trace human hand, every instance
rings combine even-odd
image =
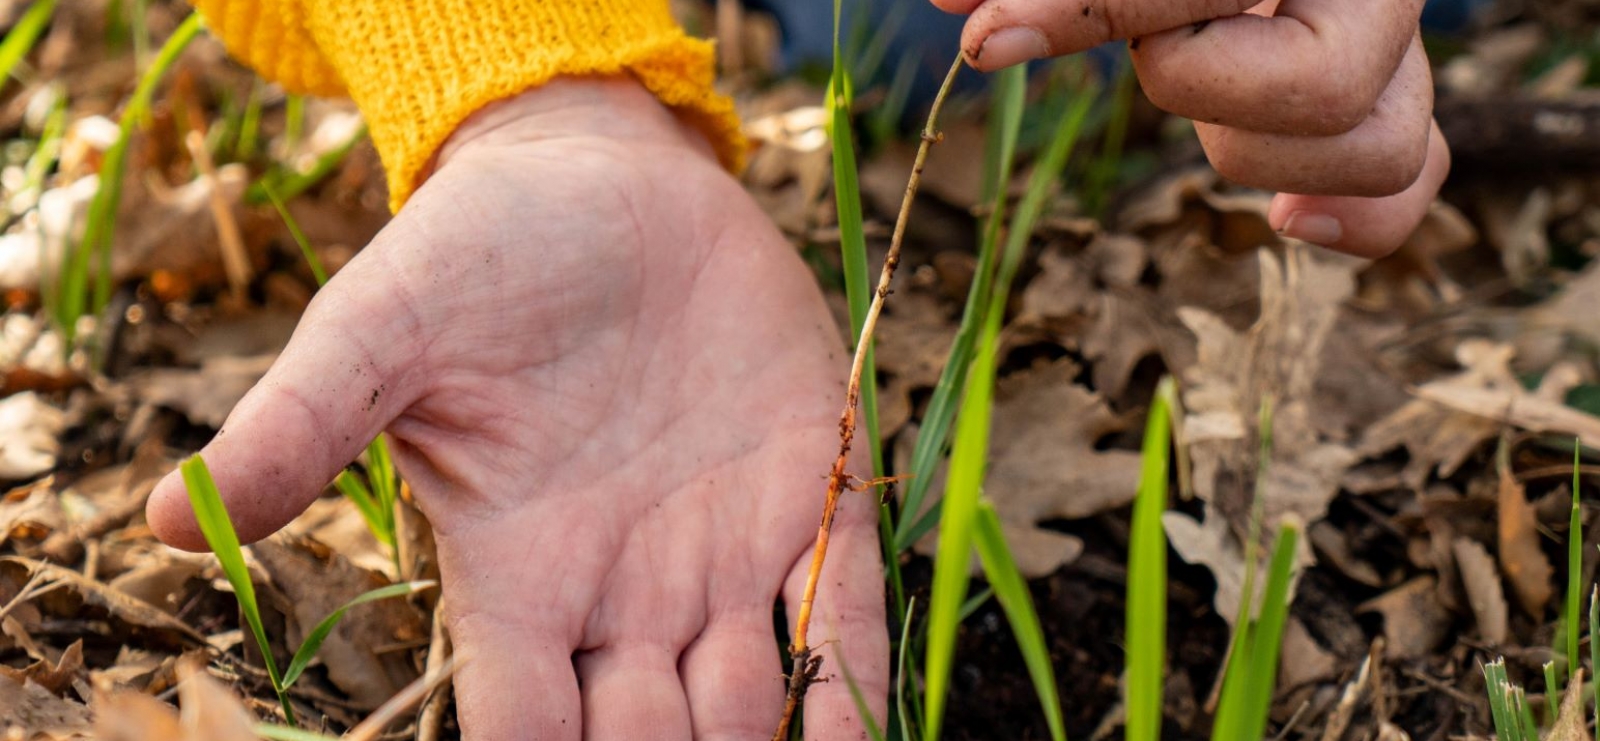
[[[1109,41],[1127,39],[1138,76],[1149,99],[1164,110],[1193,119],[1211,164],[1230,181],[1281,192],[1272,205],[1269,222],[1288,236],[1364,256],[1378,257],[1397,248],[1419,223],[1449,170],[1449,150],[1432,118],[1432,81],[1418,31],[1422,0],[1004,0],[932,0],[941,10],[968,15],[961,46],[976,67],[988,71],[1040,57],[1073,54]]]
[[[468,739],[749,739],[769,737],[781,712],[784,690],[772,612],[781,589],[792,625],[816,533],[828,465],[835,457],[848,356],[809,272],[738,183],[719,168],[706,143],[631,79],[565,79],[485,109],[464,124],[440,152],[437,169],[387,228],[318,294],[280,358],[203,451],[244,540],[264,538],[300,513],[375,434],[388,429],[398,464],[435,531],[451,635],[466,663],[455,680],[461,721]],[[837,518],[811,630],[831,668],[842,652],[881,720],[887,695],[888,655],[874,501],[846,496]],[[804,720],[808,739],[863,738],[857,713],[843,681],[812,687]],[[205,550],[180,478],[168,476],[151,495],[148,520],[161,539],[180,548]]]

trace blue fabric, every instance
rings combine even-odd
[[[843,0],[843,17],[846,39],[864,22],[866,34],[892,34],[887,55],[869,84],[884,84],[894,76],[897,64],[914,64],[918,73],[910,95],[913,102],[930,100],[958,42],[964,18],[942,12],[926,0]],[[773,13],[782,29],[781,63],[786,71],[810,65],[829,66],[832,54],[832,4],[827,0],[746,0],[746,5]],[[1446,33],[1460,30],[1480,8],[1492,0],[1428,0],[1422,18],[1425,29]],[[1109,62],[1121,56],[1117,44],[1091,51]],[[982,84],[975,74],[964,78],[969,85]]]

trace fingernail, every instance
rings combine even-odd
[[[1283,236],[1323,246],[1331,246],[1338,243],[1342,237],[1342,224],[1338,219],[1330,215],[1304,211],[1295,211],[1287,220],[1279,231]]]
[[[990,35],[981,46],[976,61],[986,70],[993,70],[1048,56],[1049,48],[1044,36],[1035,29],[1025,26],[1018,26],[1000,30]]]

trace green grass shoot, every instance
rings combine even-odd
[[[14,24],[0,43],[0,88],[8,80],[18,65],[32,49],[53,15],[59,0],[40,0],[29,7]]]
[[[323,264],[311,245],[297,222],[290,213],[285,203],[270,183],[261,183],[264,193],[285,223],[308,265],[319,287],[326,284],[329,277]]]
[[[1126,738],[1130,741],[1157,741],[1161,736],[1165,648],[1167,542],[1160,519],[1168,504],[1169,457],[1172,400],[1176,395],[1176,385],[1168,376],[1159,383],[1149,414],[1143,446],[1141,474],[1131,519],[1125,623],[1127,650],[1125,688]]]
[[[243,557],[242,547],[220,494],[205,462],[199,455],[193,455],[181,465],[182,474],[197,522],[209,546],[218,559],[226,577],[232,587],[248,627],[260,651],[266,669],[288,723],[298,725],[263,624],[253,583]]]
[[[1563,620],[1565,624],[1567,676],[1573,676],[1581,663],[1580,646],[1580,611],[1583,541],[1580,496],[1581,441],[1574,439],[1573,467],[1571,487],[1571,503],[1568,536],[1568,579]],[[1552,687],[1548,692],[1556,691]]]
[[[1591,670],[1600,666],[1600,636],[1600,586],[1596,586],[1591,589],[1588,619],[1590,642],[1590,664]],[[1594,709],[1594,720],[1600,729],[1600,678],[1591,681],[1592,694],[1590,699]]]
[[[1053,741],[1065,741],[1066,736],[1060,700],[1050,655],[1036,609],[1026,583],[1006,542],[999,517],[990,502],[982,501],[978,506],[975,539],[985,573],[1007,617],[1029,673],[1031,681],[1039,697]]]
[[[264,626],[253,583],[243,557],[243,550],[220,493],[203,459],[197,454],[182,462],[181,470],[196,520],[209,546],[217,558],[236,596],[242,614],[262,656],[269,679],[278,698],[286,720],[292,726],[297,725],[295,714],[288,698],[288,690],[309,665],[328,636],[352,607],[378,600],[405,596],[436,585],[432,582],[399,583],[371,590],[356,597],[334,611],[311,630],[293,656],[286,670],[280,674]]]
[[[1483,666],[1486,690],[1486,695],[1489,701],[1492,721],[1498,741],[1526,741],[1519,718],[1519,714],[1514,705],[1514,694],[1506,675],[1504,659],[1500,658]]]
[[[80,241],[65,257],[54,295],[58,301],[52,313],[69,346],[74,338],[78,319],[86,314],[101,312],[109,301],[111,290],[111,245],[117,210],[120,203],[130,141],[137,123],[147,116],[156,86],[202,28],[200,16],[192,12],[170,36],[142,76],[120,119],[120,132],[116,141],[106,153],[99,171],[99,187],[90,203],[84,232]],[[89,295],[92,272],[93,286],[92,302]]]
[[[1285,523],[1279,528],[1270,564],[1259,616],[1251,620],[1249,608],[1251,603],[1248,579],[1246,594],[1225,670],[1221,699],[1212,735],[1213,740],[1251,739],[1264,737],[1275,686],[1282,638],[1287,619],[1301,527],[1296,523]]]
[[[908,667],[908,656],[910,652],[911,625],[915,614],[916,599],[914,595],[909,601],[906,610],[906,618],[903,622],[897,653],[896,666],[896,685],[895,689],[896,709],[899,720],[900,741],[913,741],[917,738],[913,732],[912,726],[913,718],[920,717],[920,703],[915,715],[907,703]],[[910,695],[914,703],[919,700],[920,695],[914,691]]]

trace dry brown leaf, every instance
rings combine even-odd
[[[1509,583],[1520,607],[1530,616],[1540,617],[1553,594],[1553,568],[1540,547],[1537,519],[1526,498],[1523,485],[1507,470],[1501,470],[1498,489],[1498,547],[1501,569]]]
[[[83,643],[80,639],[70,645],[56,662],[41,660],[19,670],[0,664],[0,674],[5,676],[20,684],[30,682],[44,688],[59,697],[84,672]]]
[[[90,580],[77,572],[52,564],[19,557],[0,557],[0,570],[12,570],[23,573],[17,583],[25,582],[28,575],[43,574],[46,579],[62,583],[65,588],[35,600],[53,603],[64,594],[74,603],[92,605],[106,610],[117,619],[130,625],[169,632],[198,644],[205,644],[204,638],[190,626],[156,607],[122,593],[100,582]],[[63,612],[77,612],[71,604],[59,605]]]
[[[1198,339],[1199,362],[1186,373],[1183,392],[1184,432],[1193,462],[1195,492],[1204,500],[1218,504],[1241,530],[1254,490],[1259,454],[1255,429],[1262,404],[1271,401],[1273,445],[1262,492],[1269,532],[1282,515],[1292,514],[1307,524],[1321,520],[1346,470],[1358,459],[1353,451],[1319,433],[1315,411],[1315,388],[1320,372],[1321,350],[1344,301],[1353,291],[1354,262],[1316,258],[1306,248],[1291,248],[1282,264],[1271,253],[1261,252],[1262,315],[1248,333],[1237,332],[1216,316],[1198,309],[1182,309],[1178,314]]]
[[[1480,637],[1491,646],[1501,645],[1506,640],[1508,623],[1508,610],[1500,580],[1499,570],[1483,545],[1466,538],[1456,538],[1453,543],[1452,550],[1465,591],[1479,630]]]
[[[1497,191],[1481,200],[1480,207],[1486,241],[1500,251],[1502,263],[1507,276],[1514,286],[1526,286],[1542,272],[1548,269],[1550,253],[1547,229],[1552,216],[1552,195],[1547,188],[1535,188],[1519,201],[1511,200],[1522,195],[1520,190]]]
[[[1367,429],[1357,449],[1363,458],[1378,457],[1397,447],[1405,446],[1410,459],[1401,477],[1409,487],[1420,490],[1430,474],[1436,472],[1441,477],[1451,477],[1473,453],[1499,433],[1502,425],[1489,418],[1418,398],[1410,401]],[[1465,369],[1460,374],[1431,383],[1444,385],[1447,390],[1479,388],[1502,390],[1522,387],[1509,367],[1513,349],[1473,339],[1461,344],[1456,351],[1457,359]]]
[[[87,738],[91,722],[90,710],[81,703],[60,698],[47,689],[31,682],[19,682],[7,675],[0,674],[0,737],[39,741]]]
[[[388,599],[362,605],[352,610],[324,642],[318,655],[327,668],[329,679],[350,696],[351,701],[366,708],[377,707],[417,677],[416,670],[403,651],[379,651],[394,644],[427,638],[421,612],[404,599]],[[294,542],[272,539],[253,545],[254,556],[291,604],[281,606],[291,619],[287,635],[290,645],[298,645],[321,620],[358,595],[389,582],[380,575],[355,567],[348,560],[309,540]]]
[[[1529,392],[1510,371],[1509,361],[1513,351],[1508,345],[1480,350],[1495,363],[1492,375],[1474,376],[1470,373],[1427,383],[1415,390],[1416,397],[1453,410],[1534,432],[1550,432],[1577,437],[1588,447],[1600,446],[1600,418],[1565,405],[1562,400],[1566,392],[1584,376],[1583,371],[1572,364],[1559,364],[1547,371],[1539,389]],[[1463,348],[1478,345],[1478,340],[1463,344]]]
[[[183,413],[194,423],[219,429],[235,405],[263,376],[276,358],[276,354],[243,357],[219,357],[205,361],[198,370],[160,369],[150,371],[134,381],[137,395],[144,403],[172,408]]]
[[[66,525],[66,515],[62,507],[62,500],[53,487],[53,477],[46,478],[13,490],[0,497],[0,546],[12,538],[41,539]]]
[[[1425,656],[1439,646],[1450,634],[1452,616],[1439,602],[1436,596],[1437,580],[1432,576],[1421,576],[1356,607],[1358,613],[1379,613],[1384,619],[1383,631],[1388,649],[1395,658],[1405,659]]]
[[[124,646],[109,667],[90,671],[90,684],[99,691],[112,692],[126,690],[141,692],[151,691],[150,684],[162,671],[172,671],[171,665],[177,657],[152,653]],[[160,691],[159,687],[152,691]]]

